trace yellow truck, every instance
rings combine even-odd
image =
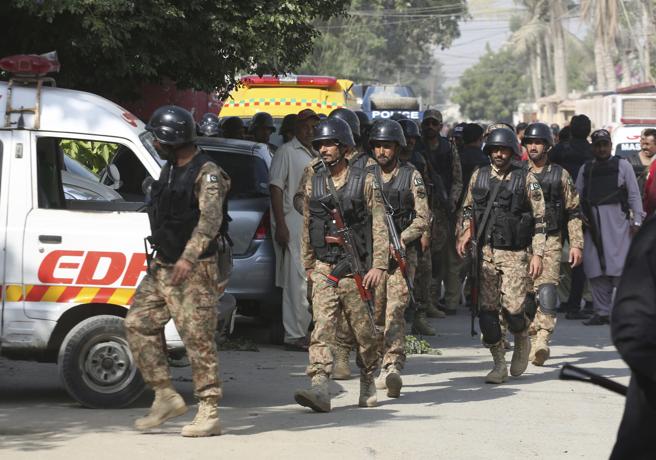
[[[351,93],[352,81],[329,76],[290,75],[282,76],[265,75],[261,76],[253,75],[241,77],[241,83],[226,99],[220,112],[220,118],[237,116],[246,121],[250,120],[255,113],[266,112],[272,114],[277,126],[285,115],[296,113],[305,108],[310,108],[319,114],[327,115],[333,110],[340,107],[354,107],[356,103],[356,97]]]

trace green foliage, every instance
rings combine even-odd
[[[514,56],[508,48],[494,52],[488,47],[487,51],[476,64],[465,71],[460,79],[459,87],[454,88],[452,97],[453,101],[460,105],[461,114],[472,120],[489,121],[512,122],[512,114],[518,103],[527,96],[529,85],[526,75],[527,64],[524,59]]]
[[[0,17],[12,18],[3,22],[3,38],[0,42],[0,56],[21,53],[40,53],[57,50],[63,68],[57,78],[61,86],[91,91],[112,98],[135,96],[142,84],[170,78],[181,88],[192,88],[209,91],[215,88],[226,90],[234,83],[239,72],[278,73],[289,71],[303,62],[318,34],[313,23],[343,13],[349,0],[248,0],[13,0],[0,2]]]
[[[118,144],[100,142],[76,140],[61,140],[60,146],[65,154],[81,163],[96,174],[106,167],[118,147]]]
[[[406,335],[405,340],[404,351],[407,355],[416,354],[420,354],[441,355],[441,351],[437,349],[431,347],[429,343],[424,339],[418,339],[417,337],[410,335]]]
[[[439,0],[353,0],[348,15],[335,17],[317,26],[323,35],[315,41],[313,50],[299,70],[299,73],[314,73],[334,75],[353,79],[354,81],[368,83],[373,82],[409,84],[425,97],[436,92],[434,82],[441,77],[439,65],[433,57],[433,52],[436,47],[446,48],[460,35],[458,21],[467,15],[465,1]]]

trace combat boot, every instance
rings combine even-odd
[[[312,378],[312,387],[308,390],[299,390],[294,393],[294,398],[297,403],[302,406],[311,408],[314,412],[330,412],[331,406],[330,396],[328,386],[329,384],[327,375],[322,373],[317,373]]]
[[[217,436],[221,434],[221,427],[218,412],[218,398],[214,397],[201,398],[198,407],[198,411],[193,421],[189,424],[184,426],[181,433],[185,437],[202,437]]]
[[[530,346],[529,361],[533,362],[535,357],[536,344],[537,336],[536,334],[531,334],[530,336],[529,334],[530,340]]]
[[[372,374],[361,373],[360,380],[360,386],[359,407],[377,407],[377,392],[376,387],[374,382],[374,378]]]
[[[387,372],[387,368],[383,367],[381,367],[380,373],[378,377],[377,377],[375,381],[375,385],[377,389],[382,390],[387,389],[386,382]]]
[[[442,311],[430,303],[429,303],[425,305],[425,313],[427,317],[432,318],[437,318],[441,319],[446,317],[446,314]]]
[[[137,419],[134,425],[137,430],[145,430],[159,426],[169,419],[183,415],[187,412],[187,407],[181,395],[169,384],[157,387],[155,387],[155,398],[149,412],[146,416]]]
[[[419,311],[415,316],[412,327],[412,333],[421,335],[430,336],[435,336],[436,334],[435,330],[431,326],[428,322],[426,315],[424,311]]]
[[[350,349],[345,347],[335,346],[333,349],[333,362],[332,371],[331,375],[334,380],[347,380],[351,378],[351,372],[349,360],[349,355]]]
[[[403,383],[398,368],[394,365],[390,365],[387,370],[386,380],[387,396],[391,398],[399,398]]]
[[[550,356],[549,339],[551,334],[545,330],[540,330],[537,335],[536,342],[535,340],[534,348],[531,349],[531,353],[533,357],[531,360],[532,363],[537,366],[543,366],[545,362]]]
[[[508,371],[505,356],[505,352],[502,344],[498,344],[489,348],[494,361],[494,369],[488,373],[485,379],[486,383],[500,384],[505,382],[508,377]]]
[[[514,377],[522,375],[528,366],[528,362],[530,345],[530,341],[527,333],[514,335],[514,349],[511,362],[510,370],[510,374]]]

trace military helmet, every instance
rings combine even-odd
[[[201,135],[208,136],[218,136],[220,133],[220,123],[219,119],[217,115],[212,113],[205,113],[201,119],[198,125],[198,131]]]
[[[323,120],[315,127],[313,140],[312,141],[313,146],[317,151],[319,146],[319,141],[326,140],[333,140],[342,145],[352,147],[356,146],[351,129],[347,123],[341,118],[334,117]]]
[[[369,117],[366,113],[361,110],[356,110],[354,112],[358,118],[360,123],[361,130],[363,129],[370,128],[372,124],[372,123]]]
[[[272,130],[272,132],[275,132],[275,127],[273,117],[269,113],[265,112],[259,112],[254,115],[250,121],[249,128],[249,132],[253,132],[256,128],[260,127],[264,127]]]
[[[196,138],[196,124],[191,113],[185,109],[181,107],[173,105],[168,105],[156,109],[145,128],[147,131],[151,132],[158,142],[165,145],[177,146],[193,142]]]
[[[401,126],[403,130],[404,135],[407,140],[410,137],[421,138],[421,133],[420,128],[416,122],[410,119],[403,119],[398,121]]]
[[[490,132],[485,141],[484,153],[489,154],[492,147],[506,147],[511,149],[515,155],[519,156],[519,147],[518,140],[514,132],[507,128],[496,128]]]
[[[360,121],[357,115],[351,110],[347,108],[337,108],[332,111],[327,118],[338,118],[346,122],[349,126],[352,132],[354,138],[357,142],[361,134],[360,129]]]
[[[370,143],[373,141],[390,141],[397,142],[401,147],[405,147],[407,145],[402,126],[396,121],[388,119],[380,119],[375,122],[372,127],[369,136]]]
[[[524,132],[524,136],[522,142],[525,146],[527,140],[532,139],[540,139],[544,141],[549,147],[552,147],[554,143],[553,138],[553,133],[551,128],[547,125],[543,123],[532,123],[527,126]]]

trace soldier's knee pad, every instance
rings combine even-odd
[[[541,311],[546,314],[551,315],[556,315],[557,302],[558,302],[557,288],[555,284],[544,284],[538,287],[538,295],[540,307]]]
[[[483,342],[488,345],[493,345],[499,343],[502,337],[498,311],[481,311],[479,314],[479,324],[483,338]]]
[[[520,333],[526,330],[528,326],[527,316],[523,312],[518,314],[513,315],[506,313],[505,316],[508,326],[508,330],[514,334]]]
[[[536,301],[536,297],[534,292],[528,292],[525,296],[525,298],[522,304],[524,312],[531,322],[535,317],[538,306]]]

